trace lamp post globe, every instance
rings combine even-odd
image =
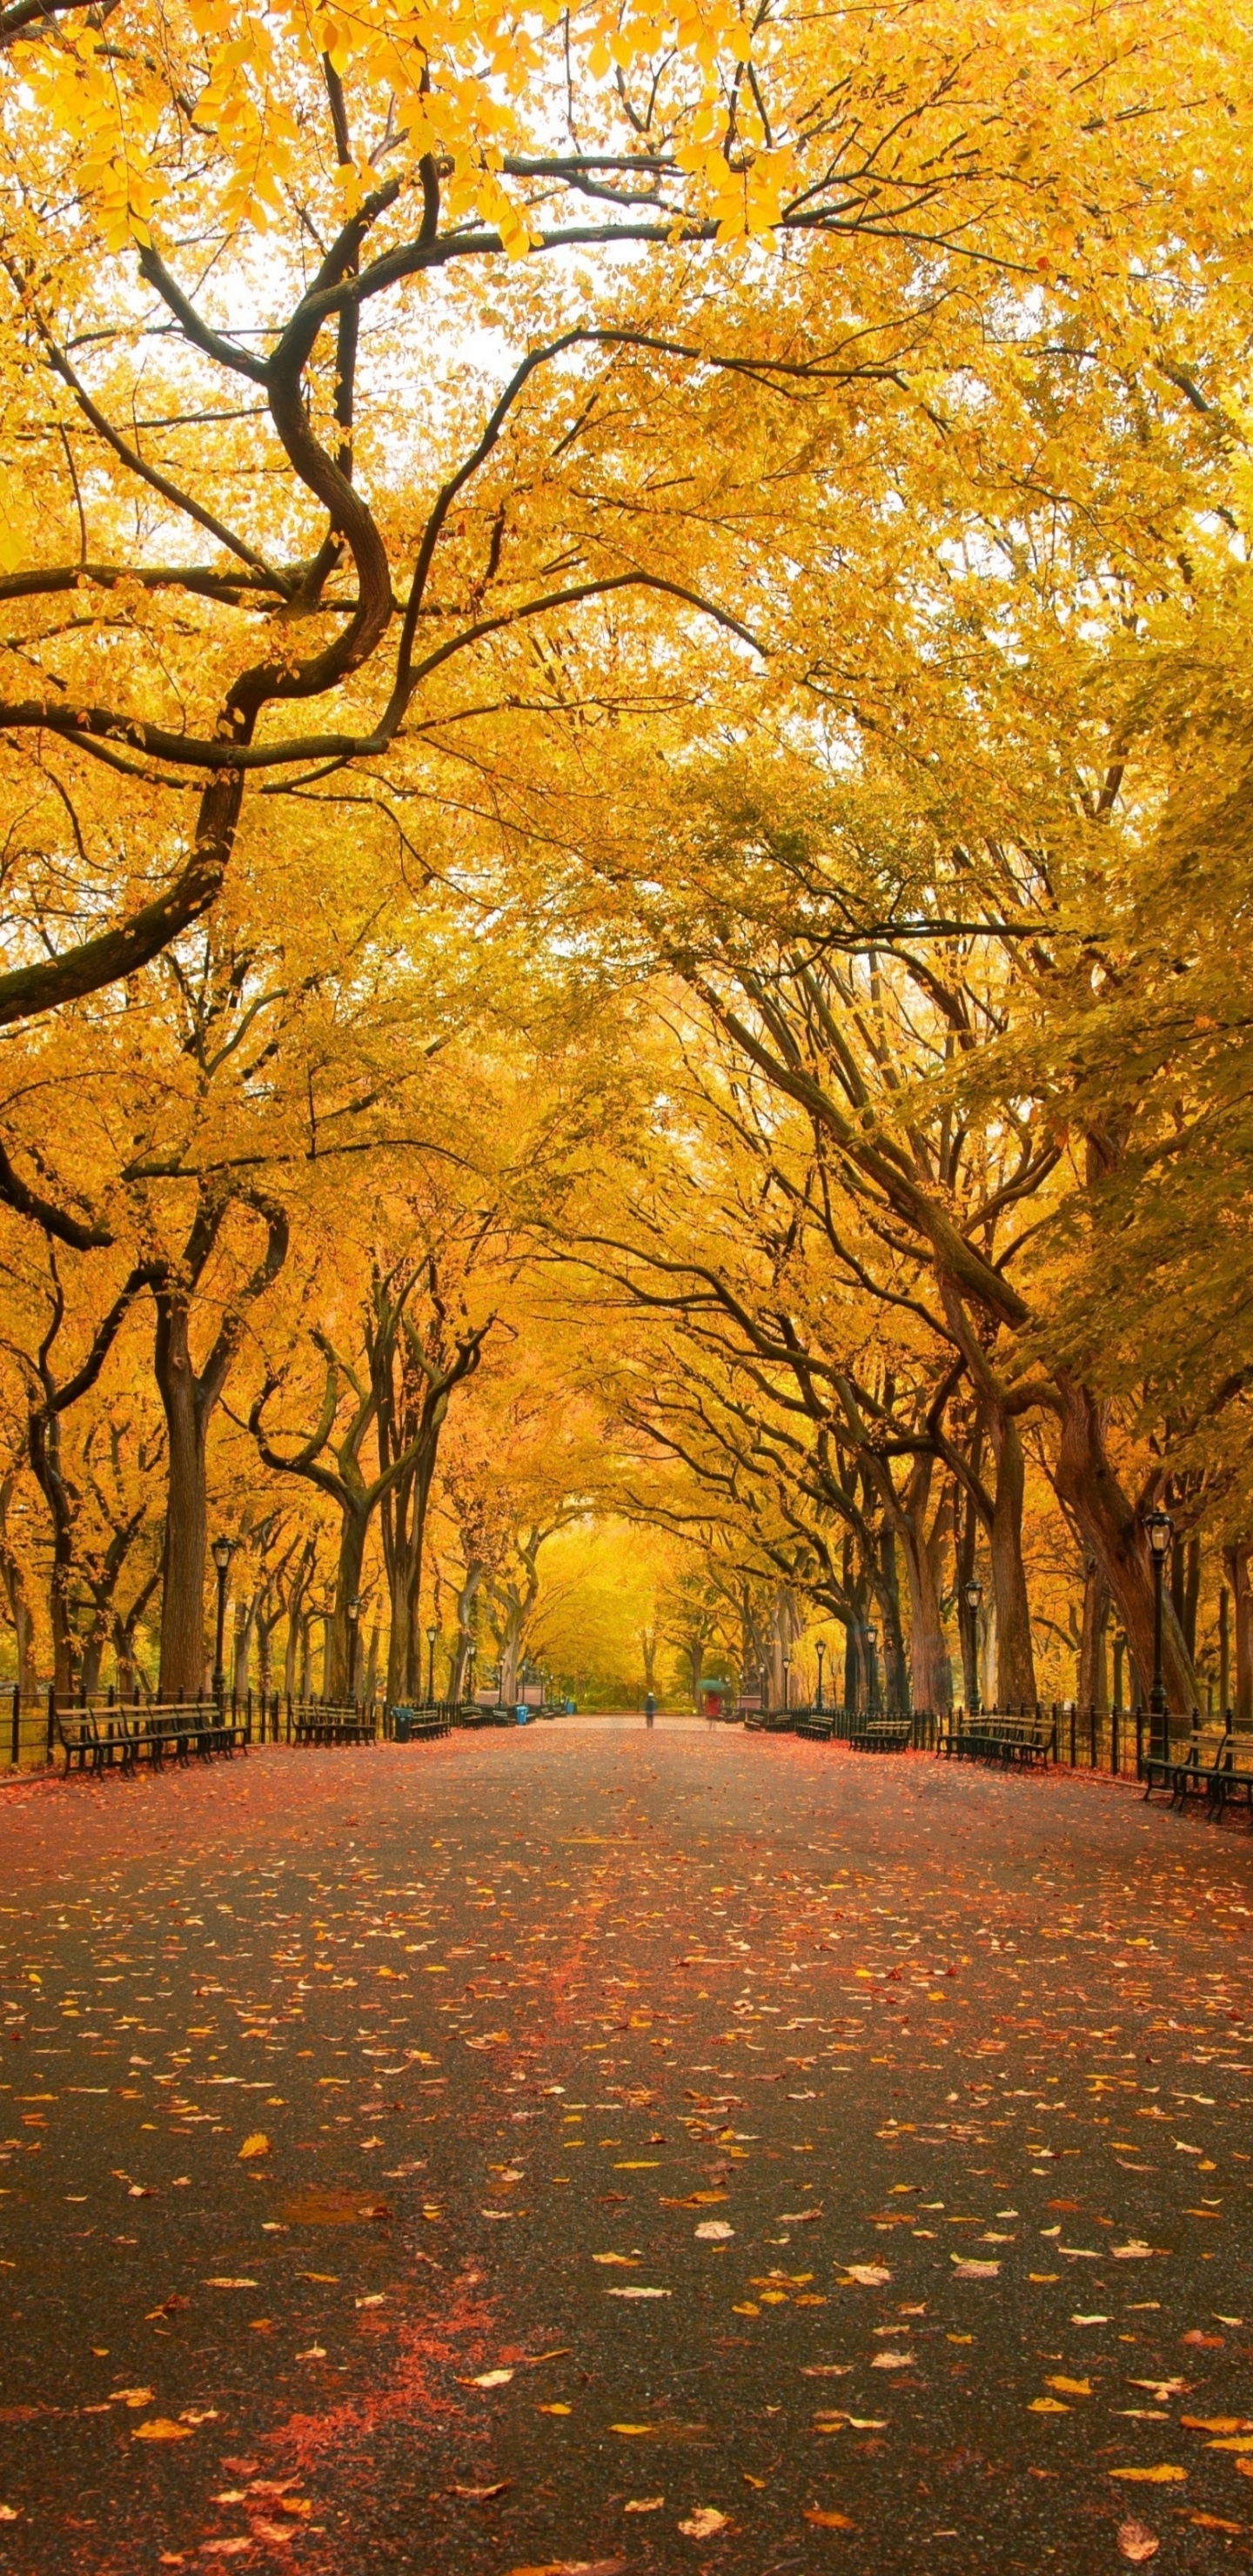
[[[970,1617],[972,1642],[971,1653],[971,1682],[968,1713],[977,1717],[981,1712],[979,1684],[979,1615],[982,1599],[982,1586],[977,1577],[971,1576],[963,1586],[963,1595]]]
[[[1169,1760],[1170,1748],[1169,1716],[1163,1670],[1163,1587],[1165,1566],[1174,1536],[1172,1518],[1162,1507],[1156,1506],[1144,1515],[1143,1525],[1150,1553],[1154,1591],[1154,1667],[1150,1695],[1151,1739],[1153,1758],[1165,1762]]]
[[[825,1640],[819,1638],[816,1642],[815,1649],[817,1665],[816,1713],[820,1715],[824,1712],[824,1686],[823,1671],[826,1648]]]

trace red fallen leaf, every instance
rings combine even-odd
[[[233,2475],[247,2478],[252,2476],[259,2470],[260,2464],[258,2460],[224,2456],[221,2461],[222,2469]]]
[[[506,2491],[512,2481],[505,2480],[484,2486],[475,2486],[455,2484],[445,2491],[449,2494],[465,2500],[482,2501],[491,2499]]]
[[[1223,2347],[1224,2338],[1206,2333],[1198,2328],[1184,2332],[1180,2339],[1183,2345],[1207,2349],[1218,2349]]]
[[[1135,2519],[1127,2519],[1118,2526],[1117,2543],[1120,2555],[1130,2564],[1141,2565],[1152,2559],[1158,2552],[1160,2545],[1159,2537],[1145,2524]]]
[[[296,2535],[295,2523],[281,2524],[268,2519],[256,2519],[249,2524],[251,2534],[273,2545],[286,2546],[293,2542]]]
[[[1082,2205],[1073,2199],[1054,2199],[1049,2201],[1047,2205],[1050,2211],[1054,2211],[1074,2214],[1079,2212]]]
[[[803,2519],[810,2524],[825,2528],[850,2530],[857,2527],[849,2517],[835,2510],[815,2508],[803,2509]]]

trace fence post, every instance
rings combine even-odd
[[[1116,1776],[1120,1770],[1119,1719],[1119,1711],[1115,1705],[1110,1712],[1111,1746],[1111,1772]]]
[[[46,1759],[50,1765],[53,1759],[56,1704],[55,1684],[50,1684],[48,1689],[47,1710]]]
[[[1138,1703],[1134,1711],[1136,1735],[1136,1769],[1138,1778],[1143,1778],[1143,1713]]]
[[[10,1756],[12,1768],[20,1768],[21,1738],[21,1697],[20,1682],[14,1682],[12,1697],[11,1721]]]

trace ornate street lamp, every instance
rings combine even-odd
[[[428,1647],[427,1706],[434,1706],[433,1675],[434,1648],[438,1632],[436,1624],[427,1626],[426,1635]]]
[[[1154,1587],[1154,1670],[1150,1694],[1151,1736],[1154,1758],[1164,1762],[1169,1760],[1170,1747],[1169,1718],[1163,1671],[1163,1582],[1165,1565],[1173,1540],[1173,1524],[1169,1514],[1160,1505],[1144,1515],[1143,1524],[1150,1552]]]
[[[234,1544],[224,1535],[212,1542],[211,1552],[217,1580],[216,1637],[213,1683],[213,1695],[220,1711],[223,1706],[225,1693],[224,1642],[227,1577]]]
[[[982,1584],[973,1576],[963,1585],[963,1594],[970,1617],[972,1639],[971,1656],[971,1680],[969,1714],[977,1717],[981,1712],[979,1681],[979,1615],[982,1599]]]
[[[785,1653],[782,1661],[783,1679],[783,1709],[785,1714],[790,1710],[790,1654]]]
[[[357,1592],[347,1599],[346,1608],[348,1627],[348,1703],[355,1707],[355,1694],[359,1620],[362,1600]]]
[[[826,1647],[825,1640],[820,1638],[816,1642],[815,1648],[817,1663],[817,1685],[815,1706],[816,1714],[821,1715],[824,1710],[823,1679],[823,1670]]]
[[[872,1713],[877,1711],[879,1703],[878,1670],[876,1652],[878,1640],[878,1633],[875,1623],[866,1623],[865,1634],[867,1650],[867,1673],[868,1707]]]

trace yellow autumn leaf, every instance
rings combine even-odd
[[[151,2419],[135,2428],[132,2438],[136,2440],[161,2441],[175,2441],[192,2438],[192,2428],[172,2419],[158,2417]]]
[[[1161,2464],[1150,2467],[1126,2467],[1109,2470],[1111,2477],[1128,2482],[1159,2484],[1185,2481],[1188,2473],[1186,2469],[1178,2465]]]
[[[239,2151],[239,2160],[249,2160],[267,2155],[270,2151],[270,2142],[265,2133],[257,2132],[248,2136],[244,2141]]]

